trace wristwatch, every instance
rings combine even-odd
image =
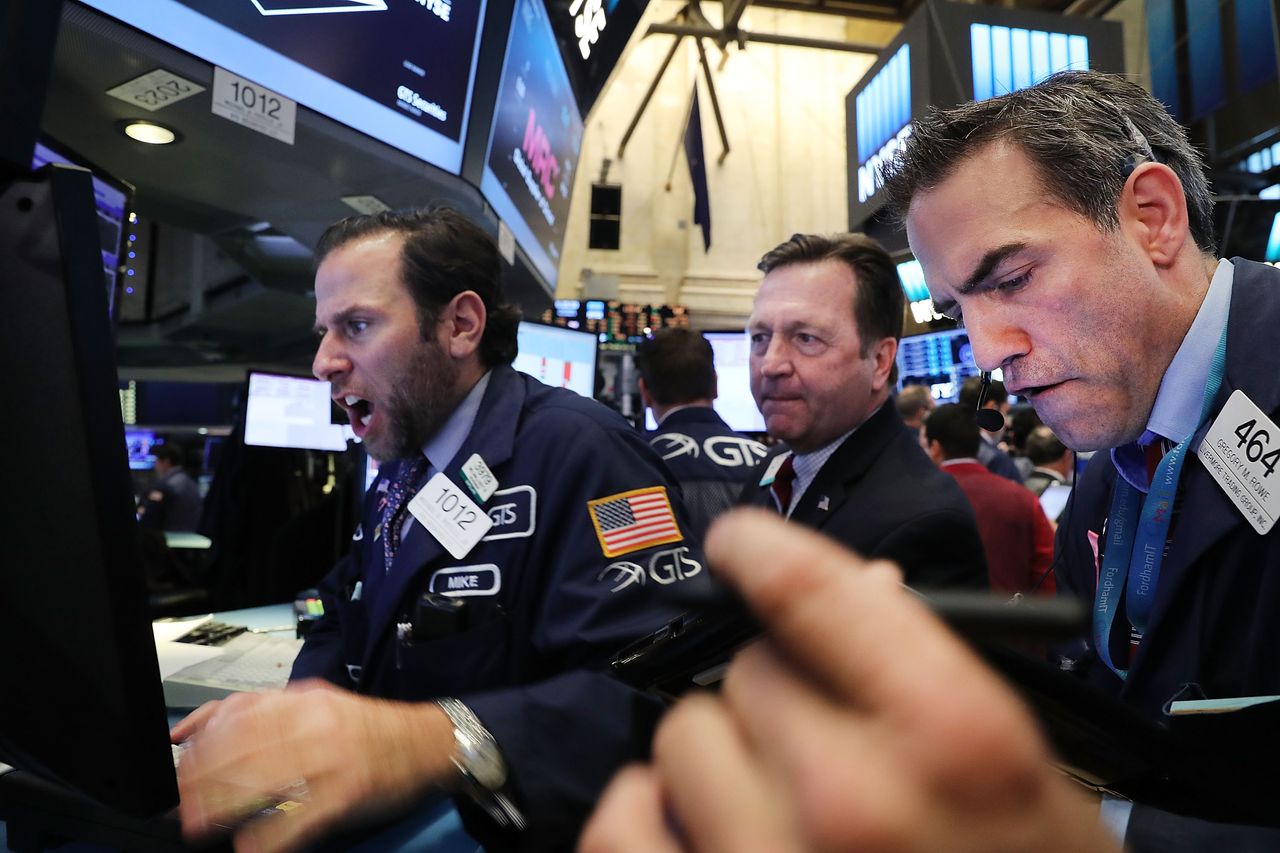
[[[495,739],[469,707],[455,698],[442,698],[434,701],[450,720],[453,726],[454,750],[449,759],[461,774],[461,790],[492,817],[499,825],[523,829],[526,824],[524,817],[507,796],[501,790],[508,778],[507,766]]]
[[[492,735],[470,709],[458,699],[442,698],[435,702],[452,722],[455,747],[451,760],[465,778],[490,791],[500,789],[507,779],[506,764]]]

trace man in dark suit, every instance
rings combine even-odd
[[[744,503],[773,507],[784,516],[826,533],[865,555],[893,559],[902,567],[907,584],[923,586],[986,586],[986,572],[982,548],[972,511],[956,484],[930,462],[890,401],[889,378],[902,328],[903,296],[892,260],[878,244],[863,235],[797,235],[764,255],[758,267],[765,273],[749,321],[751,390],[771,436],[784,443],[762,462],[744,494]]]
[[[347,555],[320,584],[323,612],[295,662],[291,680],[317,679],[278,693],[246,695],[202,707],[173,730],[176,740],[192,739],[179,775],[184,829],[193,835],[217,832],[227,813],[252,813],[258,796],[282,790],[281,780],[305,779],[310,795],[285,814],[234,825],[237,845],[269,850],[308,844],[320,834],[389,812],[430,813],[450,793],[468,832],[490,850],[566,850],[614,768],[644,755],[662,704],[602,673],[617,649],[659,628],[680,612],[670,592],[705,581],[699,547],[685,536],[688,520],[657,455],[617,413],[563,389],[551,388],[515,370],[517,314],[501,289],[501,258],[495,242],[460,213],[444,208],[354,216],[330,227],[320,238],[315,288],[318,347],[313,366],[380,467]]]
[[[947,404],[934,410],[925,422],[926,449],[931,459],[956,480],[974,509],[985,550],[991,589],[1009,593],[1053,594],[1055,588],[1051,572],[1054,541],[1053,529],[1036,496],[1029,491],[989,471],[976,459],[981,438],[972,410],[956,404]]]
[[[1275,795],[1277,705],[1248,700],[1280,694],[1275,652],[1280,645],[1280,540],[1268,521],[1278,514],[1273,476],[1280,397],[1274,331],[1280,319],[1280,273],[1275,268],[1217,255],[1212,195],[1203,161],[1182,128],[1148,92],[1121,77],[1068,71],[1011,95],[953,108],[919,122],[886,178],[885,192],[900,213],[938,311],[966,323],[978,367],[1001,371],[1010,391],[1025,397],[1068,448],[1097,451],[1082,474],[1059,524],[1057,586],[1094,607],[1093,649],[1077,661],[1077,670],[1139,712],[1184,733],[1221,766],[1206,786],[1232,792],[1244,818],[1269,820]],[[1153,816],[1134,806],[1128,841],[1134,849],[1276,849],[1280,832]],[[1173,702],[1185,699],[1220,699],[1214,715],[1174,716]]]

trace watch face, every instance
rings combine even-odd
[[[506,780],[505,762],[493,742],[477,743],[469,739],[462,749],[462,760],[468,773],[481,785],[490,790],[495,790],[501,787]]]

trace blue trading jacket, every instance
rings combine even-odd
[[[535,850],[569,848],[607,780],[620,764],[645,757],[661,704],[602,673],[614,651],[660,627],[680,612],[665,599],[675,585],[701,584],[708,578],[699,546],[686,536],[689,521],[658,457],[620,415],[569,391],[551,388],[506,366],[494,369],[472,431],[444,474],[461,487],[461,464],[479,453],[498,480],[498,490],[481,506],[495,523],[489,534],[462,559],[455,559],[415,520],[406,533],[390,572],[384,575],[377,500],[400,466],[388,463],[369,492],[351,553],[334,568],[321,587],[326,614],[313,630],[296,663],[292,678],[318,676],[365,694],[408,701],[454,696],[468,705],[494,735],[509,765],[513,798],[530,824],[520,835],[499,829],[463,797],[455,798],[470,833],[491,848]],[[669,495],[679,532],[669,541],[626,552],[627,545],[609,547],[599,525],[605,516],[589,512],[588,502],[657,487]],[[467,625],[459,632],[421,642],[398,641],[395,630],[424,590],[455,595],[467,602]]]

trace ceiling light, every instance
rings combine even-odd
[[[177,141],[178,135],[175,131],[167,127],[148,121],[136,120],[123,124],[123,132],[129,137],[137,141],[149,144],[160,145],[169,144]]]

